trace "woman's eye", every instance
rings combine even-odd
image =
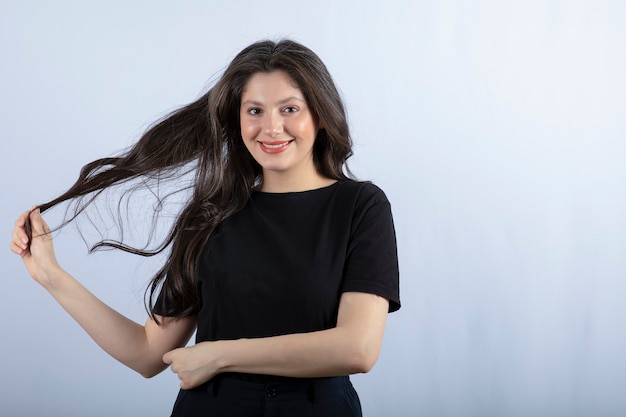
[[[298,111],[298,108],[294,106],[288,106],[283,109],[284,112],[289,113],[294,113]]]
[[[251,115],[257,115],[261,113],[261,110],[257,108],[252,108],[248,110],[247,113]]]

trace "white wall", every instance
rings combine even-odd
[[[13,220],[24,210],[67,189],[84,163],[113,153],[132,143],[149,123],[170,110],[195,98],[243,46],[262,38],[292,37],[312,47],[326,62],[346,98],[356,143],[353,167],[360,176],[380,184],[393,203],[401,261],[402,310],[390,316],[382,356],[371,374],[354,377],[367,416],[616,416],[626,414],[626,306],[626,138],[626,6],[617,1],[403,1],[232,2],[4,1],[0,5],[0,121],[2,141],[0,233],[9,243]],[[27,274],[18,258],[6,250],[0,252],[2,339],[0,346],[0,414],[15,416],[169,415],[179,383],[170,371],[147,381],[108,358]],[[136,320],[143,321],[142,292],[155,263],[118,253],[89,255],[75,230],[67,227],[57,238],[57,253],[63,265],[104,300]]]

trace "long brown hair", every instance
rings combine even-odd
[[[91,247],[90,252],[105,247],[112,247],[143,256],[152,256],[171,248],[164,264],[152,279],[147,291],[147,308],[152,317],[156,314],[178,317],[195,314],[201,304],[195,276],[197,263],[203,247],[211,234],[222,221],[243,207],[250,197],[254,187],[262,181],[262,170],[246,149],[241,137],[239,115],[242,93],[250,77],[257,72],[285,71],[301,90],[319,127],[313,151],[314,164],[321,175],[338,180],[349,180],[351,176],[345,164],[352,153],[352,146],[343,102],[325,65],[313,51],[295,41],[283,40],[279,42],[267,41],[257,42],[242,50],[232,61],[216,84],[199,99],[173,112],[147,130],[135,145],[119,156],[99,159],[84,166],[75,184],[67,191],[53,200],[39,206],[42,212],[64,201],[78,200],[71,214],[60,227],[73,220],[107,188],[146,177],[158,178],[194,162],[195,176],[192,195],[162,243],[154,250],[138,249],[118,241],[102,240]],[[157,302],[154,297],[160,286],[161,294]]]

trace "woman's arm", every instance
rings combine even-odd
[[[192,388],[210,379],[217,374],[223,372],[240,372],[295,377],[335,376],[368,372],[376,362],[381,346],[389,304],[387,300],[376,295],[356,292],[349,292],[342,295],[339,307],[337,326],[327,330],[263,338],[208,342],[203,342],[191,347],[178,349],[164,355],[163,361],[172,365],[172,371],[178,374],[181,381],[181,388],[187,389]]]
[[[149,318],[143,326],[125,317],[102,302],[69,274],[60,267],[55,256],[52,240],[48,227],[37,210],[23,213],[16,221],[10,250],[21,256],[27,269],[34,280],[43,286],[72,317],[76,320],[98,345],[117,360],[146,377],[154,376],[168,366],[162,360],[162,355],[172,349],[185,345],[195,329],[196,322],[194,318],[173,319],[169,318],[159,318],[161,326]],[[30,215],[33,231],[30,246],[24,228],[25,220]]]

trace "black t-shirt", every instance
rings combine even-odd
[[[198,264],[198,278],[203,302],[198,314],[197,342],[232,339],[263,337],[328,329],[336,326],[339,298],[343,292],[354,291],[378,294],[390,301],[389,311],[400,309],[398,265],[395,234],[390,205],[384,193],[372,183],[341,181],[330,186],[305,192],[279,193],[254,192],[246,206],[220,224],[206,244]]]

